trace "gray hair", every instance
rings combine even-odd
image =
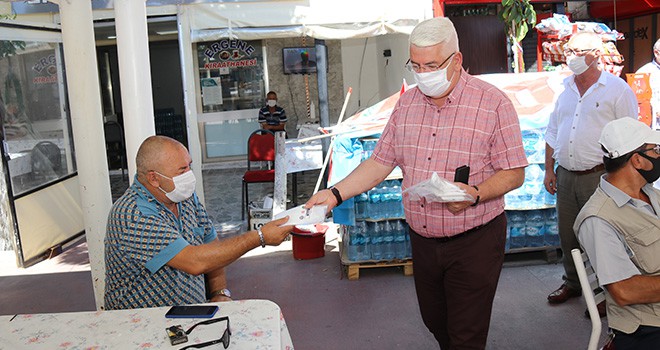
[[[454,52],[459,51],[458,38],[455,28],[452,22],[445,17],[436,17],[419,23],[413,30],[409,38],[409,44],[419,47],[424,47],[433,46],[439,44],[443,44],[448,46]]]
[[[582,45],[587,44],[586,46],[579,47],[579,49],[595,48],[598,49],[602,52],[603,48],[603,42],[600,36],[593,32],[580,32],[571,36],[568,42],[568,45],[573,48],[576,48],[573,46],[575,42],[580,42]]]
[[[660,51],[660,39],[658,39],[655,43],[653,47],[653,50],[658,51]]]

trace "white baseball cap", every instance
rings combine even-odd
[[[636,149],[645,144],[660,144],[660,132],[652,130],[649,126],[634,118],[629,117],[614,120],[606,124],[602,131],[599,143],[607,150],[606,157],[613,159],[624,155]]]

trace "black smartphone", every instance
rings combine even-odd
[[[459,167],[455,170],[454,181],[455,182],[462,182],[460,183],[468,184],[470,169],[469,165],[464,165]]]
[[[218,305],[184,305],[182,306],[172,306],[166,314],[165,317],[168,318],[209,318],[213,317],[218,310]]]

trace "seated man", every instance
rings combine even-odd
[[[580,212],[574,225],[574,229],[597,274],[600,284],[605,288],[608,322],[614,333],[614,345],[617,350],[636,349],[658,349],[660,341],[660,191],[651,184],[660,177],[660,132],[651,130],[647,125],[632,118],[623,118],[612,121],[605,125],[599,141],[606,154],[603,158],[606,172],[602,177],[598,188]]]
[[[273,91],[267,92],[266,106],[262,107],[259,111],[258,121],[260,124],[262,129],[265,129],[273,131],[285,131],[285,125],[287,121],[287,116],[285,110],[281,107],[277,105],[277,94]]]
[[[213,301],[229,300],[231,295],[226,285],[225,267],[253,248],[268,245],[278,245],[287,237],[293,226],[279,226],[286,222],[286,218],[270,222],[257,231],[250,231],[235,237],[219,240],[205,209],[194,192],[196,180],[190,166],[191,158],[185,147],[176,140],[163,136],[151,136],[144,141],[138,151],[136,159],[137,172],[134,182],[114,204],[109,215],[105,240],[106,287],[104,300],[106,309],[137,308],[202,303],[209,299]],[[206,290],[210,291],[207,298]]]

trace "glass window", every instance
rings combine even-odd
[[[251,41],[222,39],[217,41],[197,43],[198,66],[203,113],[230,111],[259,108],[261,107],[265,98],[264,83],[264,67],[262,47],[261,41]]]
[[[0,40],[0,120],[8,165],[14,196],[21,194],[76,172],[75,159],[69,118],[64,108],[66,91],[64,85],[61,58],[61,47],[59,43]]]

